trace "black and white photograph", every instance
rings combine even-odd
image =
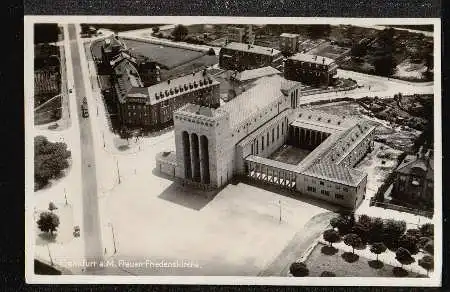
[[[441,29],[439,19],[341,18],[174,17],[25,16],[25,38],[26,216],[26,278],[29,283],[135,283],[403,286],[439,286],[441,279],[442,251],[441,81],[440,70]]]

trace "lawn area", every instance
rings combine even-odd
[[[332,255],[327,255],[322,252],[322,248],[327,248],[325,244],[319,243],[313,250],[308,258],[305,262],[309,270],[309,277],[319,277],[323,271],[329,271],[335,273],[337,277],[396,277],[393,273],[394,266],[386,264],[376,266],[375,260],[359,256],[358,260],[352,263],[350,263],[343,259],[343,254],[347,252],[339,249],[338,248],[336,253]],[[417,278],[415,277],[423,277],[422,275],[409,271],[407,277]]]
[[[135,53],[142,55],[149,58],[170,69],[191,61],[198,58],[202,57],[205,53],[199,51],[184,49],[168,46],[157,44],[153,44],[146,42],[141,42],[132,40],[128,40],[124,39],[125,44]]]

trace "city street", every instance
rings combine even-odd
[[[93,142],[90,119],[81,117],[81,111],[79,110],[79,119],[81,147],[81,154],[82,168],[81,166],[82,180],[83,212],[83,228],[82,232],[84,236],[86,260],[101,260],[103,252],[102,246],[98,208],[97,187],[97,182],[95,165],[95,157],[93,147]],[[69,24],[69,34],[74,80],[74,86],[76,93],[77,108],[80,109],[82,100],[86,94],[84,79],[79,50],[84,48],[79,48],[79,37],[76,31],[74,24]]]

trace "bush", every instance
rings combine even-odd
[[[290,269],[290,273],[295,277],[304,277],[309,275],[309,271],[305,263],[301,263],[295,262],[291,264]]]
[[[48,141],[46,137],[42,136],[36,136],[34,140],[35,157],[34,166],[34,171],[35,185],[37,190],[48,184],[49,180],[59,177],[64,169],[66,169],[69,165],[68,159],[70,158],[71,152],[67,150],[67,144],[59,142],[53,143]]]
[[[210,56],[215,55],[215,50],[212,48],[211,47],[208,51],[208,55],[212,55]]]
[[[332,272],[328,271],[323,271],[325,272],[322,272],[320,276],[323,277],[336,277],[336,274]]]
[[[427,271],[427,277],[429,272],[429,271],[434,269],[434,259],[432,256],[426,255],[424,257],[418,261],[418,264],[422,267]]]

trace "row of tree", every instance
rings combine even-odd
[[[353,213],[349,214],[344,214],[330,220],[331,226],[342,236],[351,233],[358,235],[364,244],[379,242],[383,242],[389,249],[394,251],[400,247],[408,249],[412,254],[416,254],[420,248],[432,254],[434,247],[433,234],[434,236],[434,225],[429,223],[421,225],[418,229],[407,229],[405,221],[390,219],[384,220],[380,218],[375,218],[365,215],[361,215],[357,221]]]

